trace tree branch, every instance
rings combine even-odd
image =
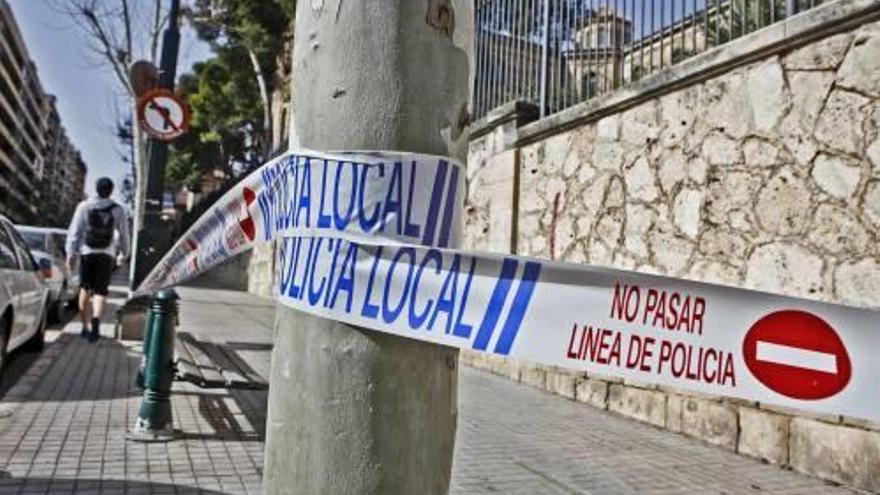
[[[118,49],[111,40],[106,29],[100,21],[93,8],[82,4],[75,5],[79,10],[80,15],[85,19],[92,35],[98,42],[101,47],[100,53],[102,53],[109,62],[121,84],[129,94],[133,96],[133,91],[130,84],[127,73],[127,67],[121,66],[125,63],[119,60],[115,53]]]
[[[125,32],[126,52],[126,65],[130,65],[133,60],[132,39],[132,30],[130,12],[128,4],[128,0],[121,0],[122,6],[122,12]]]

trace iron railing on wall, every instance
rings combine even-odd
[[[474,113],[477,118],[510,101],[521,100],[535,104],[545,116],[638,80],[715,46],[723,44],[820,4],[823,0],[476,0],[476,76],[473,98]]]

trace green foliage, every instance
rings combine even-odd
[[[292,17],[288,13],[295,2],[291,0],[194,0],[191,17],[193,24],[201,38],[213,44],[223,44],[227,46],[240,45],[256,54],[263,72],[269,74],[274,72],[277,57],[283,48],[284,34],[288,31]]]
[[[236,172],[249,170],[266,158],[263,154],[270,137],[265,125],[267,110],[263,106],[260,83],[264,82],[267,92],[273,91],[276,65],[283,52],[291,18],[287,13],[296,0],[194,0],[187,15],[200,37],[211,44],[215,57],[194,65],[190,72],[182,75],[177,89],[188,101],[193,114],[189,132],[172,144],[165,178],[170,186],[196,187],[203,171],[222,170],[232,177]],[[259,74],[255,70],[250,54],[255,55],[259,63]]]

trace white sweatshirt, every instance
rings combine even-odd
[[[66,249],[69,259],[78,254],[82,255],[96,253],[103,253],[112,256],[116,255],[117,248],[123,256],[128,257],[130,250],[130,236],[128,224],[123,208],[119,206],[112,210],[114,219],[114,228],[118,234],[118,241],[105,248],[92,248],[84,244],[84,238],[87,225],[87,213],[94,208],[105,208],[114,203],[112,199],[95,197],[83,201],[77,206],[69,228],[66,244]]]

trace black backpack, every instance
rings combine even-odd
[[[86,246],[97,249],[101,249],[109,247],[113,238],[115,224],[113,211],[118,205],[114,203],[103,208],[94,208],[88,211],[86,222],[85,241]]]

